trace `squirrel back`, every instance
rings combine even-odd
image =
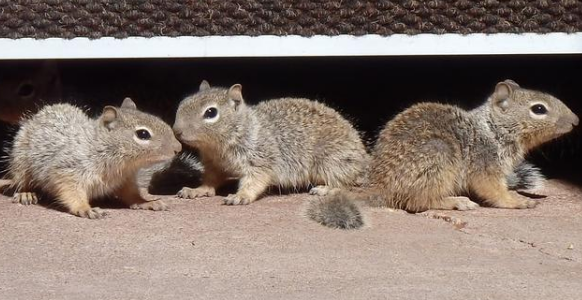
[[[182,148],[173,135],[170,127],[157,117],[138,111],[132,100],[126,97],[121,107],[106,106],[98,119],[91,119],[80,109],[69,104],[57,104],[46,106],[29,118],[22,121],[21,127],[16,136],[9,157],[9,175],[13,180],[16,188],[15,201],[24,204],[36,203],[37,199],[31,193],[36,190],[54,197],[72,213],[80,216],[97,218],[101,215],[89,206],[89,201],[96,198],[115,194],[127,203],[138,204],[145,202],[136,193],[135,175],[138,169],[170,158]]]
[[[529,151],[542,144],[569,132],[579,123],[578,117],[559,100],[548,94],[522,88],[510,79],[497,84],[495,90],[486,103],[470,111],[466,111],[454,106],[432,103],[417,104],[399,114],[385,125],[374,147],[369,172],[369,197],[361,197],[366,202],[382,199],[385,206],[416,212],[431,209],[473,209],[480,206],[466,196],[471,196],[493,207],[506,208],[530,208],[535,206],[535,201],[514,198],[508,191],[511,183],[516,188],[522,188],[513,181],[516,174],[522,178],[533,175],[528,181],[539,186],[538,171],[522,160]],[[339,222],[323,224],[332,227],[338,227]],[[330,197],[327,201],[338,204],[338,199]]]

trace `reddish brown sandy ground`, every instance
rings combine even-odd
[[[306,220],[301,213],[308,195],[271,196],[248,206],[224,207],[218,197],[194,201],[170,200],[172,210],[164,212],[136,211],[125,209],[108,209],[109,216],[102,220],[86,220],[40,206],[27,207],[11,203],[7,197],[0,198],[0,299],[338,299],[582,299],[582,190],[553,180],[542,192],[550,196],[541,200],[537,208],[530,210],[508,210],[485,208],[467,212],[431,212],[415,215],[382,209],[366,209],[370,226],[362,230],[346,231],[328,229]]]

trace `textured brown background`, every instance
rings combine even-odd
[[[304,36],[350,34],[355,35],[372,34],[389,35],[393,34],[444,33],[474,33],[573,32],[582,31],[582,0],[511,0],[507,1],[487,0],[479,1],[457,0],[405,1],[312,0],[308,1],[240,0],[223,1],[215,0],[185,0],[175,1],[153,0],[130,0],[126,1],[108,0],[93,1],[89,0],[64,1],[60,0],[0,0],[0,37],[11,38],[85,37],[96,38],[107,36],[122,38],[130,36],[194,36],[217,35],[300,35]]]

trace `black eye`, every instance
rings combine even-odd
[[[30,97],[34,95],[35,89],[33,85],[29,83],[25,83],[21,85],[20,85],[18,89],[18,95],[21,97]]]
[[[541,104],[536,104],[531,107],[531,111],[535,114],[540,115],[546,114],[547,112],[547,110],[545,106]]]
[[[136,135],[139,139],[143,140],[147,140],[151,139],[151,136],[150,132],[144,129],[138,129],[140,130],[136,130]]]
[[[213,107],[209,107],[204,113],[203,117],[206,119],[211,119],[216,117],[218,113],[217,109]]]

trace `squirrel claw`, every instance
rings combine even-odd
[[[149,193],[147,189],[143,188],[141,189],[140,190],[140,194],[143,199],[144,200],[149,202],[150,201],[156,201],[162,199],[162,197],[158,195],[153,195]]]
[[[330,192],[330,188],[326,186],[320,185],[321,186],[316,186],[309,190],[309,194],[312,195],[325,196]]]
[[[157,196],[149,194],[143,197],[145,201],[152,202],[158,201],[162,199],[162,197],[161,196]]]
[[[107,214],[107,213],[103,211],[98,207],[94,207],[87,210],[80,211],[76,213],[76,215],[83,218],[94,219],[99,219],[104,218]]]
[[[480,207],[479,204],[476,203],[470,200],[469,198],[465,197],[457,197],[458,199],[457,203],[454,208],[460,211],[474,210]]]
[[[37,193],[29,192],[18,192],[20,193],[15,193],[13,197],[13,203],[19,203],[23,205],[29,205],[33,204],[34,205],[38,203],[38,198],[36,194]]]
[[[522,200],[524,201],[519,201],[512,203],[508,205],[499,205],[495,207],[497,207],[501,208],[516,209],[524,209],[533,208],[537,206],[538,202],[534,200]]]
[[[509,207],[512,208],[518,209],[522,209],[535,208],[538,203],[537,201],[533,200],[522,200],[524,201],[520,201],[513,207]]]
[[[215,192],[213,188],[208,187],[204,187],[192,188],[184,187],[178,192],[176,196],[179,198],[192,199],[200,197],[211,197],[215,196]]]
[[[534,200],[525,200],[525,207],[522,208],[532,208],[533,208],[537,206],[538,202]],[[519,207],[521,208],[523,207]]]
[[[231,194],[226,197],[225,196],[224,203],[226,205],[247,205],[251,203],[251,202],[248,198],[242,197],[238,195],[234,194]]]
[[[154,200],[156,201],[151,201],[143,203],[137,204],[133,204],[129,207],[132,209],[152,210],[155,211],[163,211],[168,210],[168,205],[164,202],[160,200]]]

